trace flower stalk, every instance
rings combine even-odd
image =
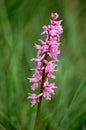
[[[62,32],[63,34],[63,29],[61,24],[62,20],[57,21],[56,19],[60,16],[56,13],[52,13],[51,15],[52,19],[50,19],[50,25],[46,26],[45,24],[43,27],[44,31],[40,34],[42,35],[46,35],[46,39],[42,40],[38,40],[41,42],[41,45],[35,44],[35,48],[37,49],[37,56],[34,58],[32,58],[32,61],[37,62],[37,67],[31,70],[34,70],[34,74],[33,74],[32,78],[28,78],[29,81],[33,83],[31,87],[31,90],[34,91],[40,86],[40,90],[39,94],[33,93],[32,94],[30,93],[28,97],[30,100],[31,98],[31,106],[33,106],[37,103],[38,103],[36,119],[35,124],[34,130],[38,130],[39,122],[40,109],[41,107],[42,98],[45,98],[47,100],[51,100],[51,95],[55,94],[54,89],[58,87],[54,84],[56,83],[49,83],[49,80],[50,78],[55,79],[56,77],[53,73],[57,71],[56,67],[59,60],[58,59],[58,55],[60,54],[59,45],[61,44],[60,39]]]

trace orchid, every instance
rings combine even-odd
[[[60,16],[56,13],[51,13],[50,25],[46,26],[45,24],[43,27],[43,33],[42,31],[41,35],[46,35],[46,38],[42,40],[41,39],[39,40],[41,44],[42,45],[35,44],[35,48],[37,49],[37,55],[36,57],[31,59],[33,61],[37,63],[37,67],[32,69],[34,72],[33,76],[30,78],[27,79],[32,83],[34,83],[31,86],[31,90],[34,91],[36,91],[34,90],[40,87],[40,91],[39,94],[34,93],[30,94],[29,94],[28,98],[31,99],[31,105],[34,106],[37,102],[39,105],[42,99],[43,96],[46,100],[51,100],[51,97],[54,93],[55,95],[54,89],[58,87],[54,84],[56,83],[49,83],[49,79],[51,78],[54,79],[57,77],[54,74],[54,73],[56,70],[57,62],[59,62],[58,55],[60,54],[59,45],[61,44],[60,39],[62,32],[63,34],[63,29],[61,24],[62,20],[57,20],[59,21],[55,20]]]

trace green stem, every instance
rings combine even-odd
[[[41,105],[42,99],[42,95],[39,99],[37,110],[36,118],[34,128],[34,130],[39,130],[39,129],[40,119],[39,121],[40,113]]]

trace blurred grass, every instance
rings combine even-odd
[[[36,51],[33,46],[37,41],[40,37],[39,33],[40,34],[42,30],[42,26],[49,23],[50,16],[51,12],[58,12],[60,15],[60,19],[64,19],[63,20],[64,33],[62,37],[61,54],[59,57],[60,61],[58,68],[60,69],[58,73],[56,73],[57,78],[55,82],[58,86],[56,93],[53,97],[51,101],[47,102],[48,101],[43,101],[42,105],[40,121],[40,129],[45,130],[86,130],[86,47],[85,43],[86,39],[86,9],[86,2],[83,0],[53,0],[23,0],[0,0],[0,130],[32,130],[34,124],[36,112],[36,107],[32,108],[31,109],[30,104],[27,98],[28,92],[30,92],[30,85],[27,81],[27,77],[30,77],[32,73],[30,70],[34,64],[29,60],[33,57],[35,57]]]

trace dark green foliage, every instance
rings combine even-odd
[[[27,77],[30,77],[32,73],[30,69],[36,65],[29,60],[36,56],[36,51],[34,47],[34,43],[39,42],[36,40],[40,38],[40,34],[42,30],[42,26],[49,23],[50,16],[51,12],[56,12],[60,14],[60,19],[63,19],[63,23],[64,33],[62,37],[62,45],[60,46],[61,54],[59,57],[60,61],[58,66],[59,70],[56,74],[57,78],[55,82],[58,86],[56,93],[53,97],[51,101],[45,101],[43,100],[42,104],[40,122],[40,129],[43,130],[86,130],[86,42],[85,44],[86,36],[86,17],[85,19],[86,13],[86,2],[81,0],[39,0],[0,0],[0,130],[33,130],[34,123],[36,114],[36,106],[32,108],[30,106],[30,102],[27,98],[28,94],[30,91],[30,86],[31,84],[27,81]]]

